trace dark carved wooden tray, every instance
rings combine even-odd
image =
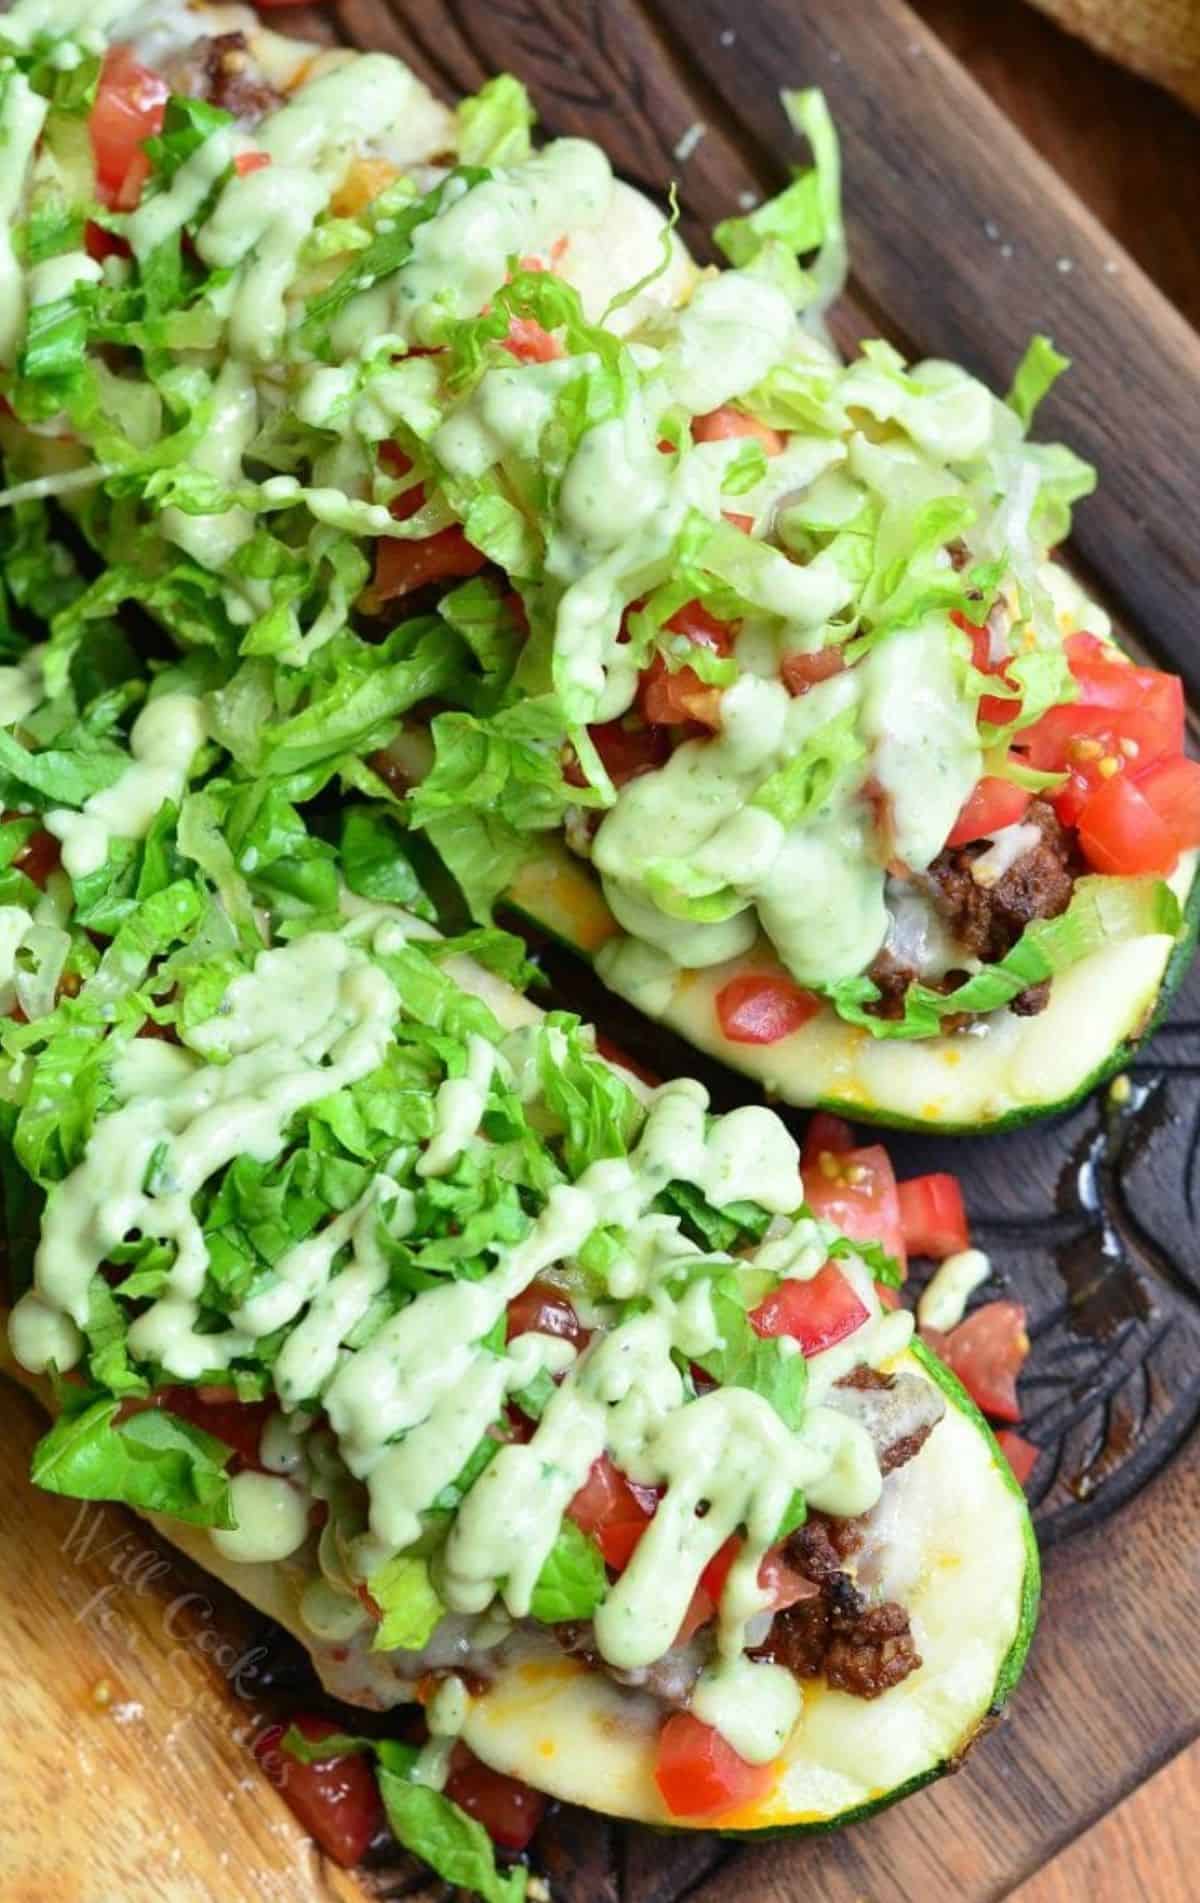
[[[534,1859],[563,1903],[723,1903],[735,1894],[757,1903],[810,1891],[827,1899],[1000,1898],[1196,1733],[1200,1709],[1200,1658],[1184,1611],[1200,1580],[1200,1261],[1193,1246],[1200,1189],[1200,970],[1132,1072],[1128,1101],[1095,1100],[1056,1123],[956,1145],[950,1163],[965,1178],[974,1234],[992,1256],[1001,1285],[1027,1303],[1034,1346],[1024,1385],[1027,1433],[1042,1451],[1031,1489],[1048,1566],[1044,1624],[1012,1716],[979,1746],[962,1774],[842,1836],[747,1847],[702,1834],[665,1837],[559,1809],[541,1830]],[[842,128],[856,276],[838,325],[843,339],[878,331],[921,353],[956,356],[1003,386],[1032,328],[1048,329],[1078,364],[1047,405],[1045,424],[1102,465],[1102,492],[1081,511],[1077,551],[1128,626],[1200,696],[1200,575],[1194,497],[1200,489],[1200,341],[899,0],[355,0],[318,13],[288,13],[287,27],[396,52],[450,96],[507,67],[528,81],[548,129],[599,138],[626,177],[654,192],[678,176],[686,237],[704,254],[707,228],[746,192],[777,189],[793,147],[775,97],[781,84],[821,83]],[[614,1003],[577,964],[546,954],[555,989],[661,1074],[699,1069],[725,1106],[745,1088]],[[377,1896],[437,1894],[411,1865],[384,1858],[366,1882]],[[891,1144],[902,1173],[947,1166],[946,1142],[900,1135]],[[259,1685],[286,1693],[304,1677],[292,1651],[274,1643]],[[705,128],[685,165],[674,156],[682,134]]]

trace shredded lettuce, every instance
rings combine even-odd
[[[1180,925],[1180,905],[1165,882],[1149,879],[1115,881],[1096,875],[1079,879],[1068,907],[1059,917],[1031,922],[1004,960],[985,966],[958,989],[944,995],[918,983],[906,991],[904,1017],[882,1020],[866,1008],[881,996],[876,985],[866,976],[853,977],[822,989],[841,1017],[880,1038],[914,1039],[937,1035],[944,1017],[959,1013],[983,1014],[1003,1008],[1027,988],[1054,977],[1110,943],[1129,937],[1162,933],[1174,937]]]
[[[461,100],[456,109],[458,158],[463,166],[488,167],[518,164],[531,153],[531,130],[536,122],[536,116],[525,87],[511,74],[501,74],[492,78],[475,94]]]
[[[1015,373],[1005,400],[1019,418],[1027,431],[1038,406],[1060,375],[1070,367],[1070,360],[1056,351],[1050,339],[1040,333],[1033,336]]]

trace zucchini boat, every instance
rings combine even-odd
[[[0,919],[9,953],[0,1086],[9,1259],[17,1287],[7,1332],[16,1371],[46,1391],[59,1418],[34,1452],[33,1480],[67,1496],[123,1501],[302,1639],[331,1693],[374,1711],[424,1702],[429,1739],[296,1732],[288,1748],[302,1760],[371,1752],[393,1832],[448,1879],[516,1903],[525,1875],[496,1871],[478,1816],[515,1779],[531,1829],[539,1792],[655,1823],[740,1831],[823,1828],[869,1813],[956,1763],[1017,1681],[1036,1617],[1039,1566],[1025,1499],[981,1415],[878,1290],[896,1271],[877,1245],[849,1240],[805,1208],[795,1140],[765,1106],[710,1117],[702,1087],[683,1079],[649,1090],[600,1057],[577,1019],[541,1012],[507,981],[522,965],[519,944],[490,929],[451,942],[377,890],[396,878],[378,807],[291,807],[225,779],[211,747],[105,884],[50,868],[33,819],[4,822],[17,861]],[[137,719],[121,785],[126,798],[144,777],[147,727],[186,721],[177,672],[159,680]],[[59,759],[86,770],[96,703],[59,708]],[[89,673],[106,643],[93,628],[80,653]]]
[[[86,619],[137,602],[186,650],[207,653],[222,740],[242,775],[281,781],[344,759],[435,845],[480,921],[504,900],[590,955],[611,988],[788,1101],[947,1130],[993,1127],[1065,1106],[1124,1060],[1165,998],[1191,946],[1200,769],[1184,758],[1181,683],[1121,658],[1104,615],[1051,558],[1094,475],[1067,449],[1028,440],[1034,409],[1065,361],[1035,338],[1004,402],[950,363],[908,364],[878,341],[845,366],[825,341],[822,318],[845,274],[836,138],[819,94],[784,95],[815,161],[777,198],[716,229],[729,270],[698,270],[665,218],[585,140],[533,145],[523,88],[502,77],[449,113],[394,59],[289,42],[241,8],[20,0],[4,21],[3,117],[13,240],[0,260],[0,346],[11,503],[56,494],[107,566],[85,598],[52,615],[47,667],[61,681]]]

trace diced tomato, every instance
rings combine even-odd
[[[131,256],[131,248],[125,239],[108,230],[96,221],[90,219],[85,222],[84,243],[87,255],[100,264],[109,256]]]
[[[1071,637],[1066,644],[1072,674],[1080,689],[1080,703],[1086,707],[1099,707],[1118,715],[1133,714],[1142,722],[1151,722],[1160,740],[1159,754],[1176,754],[1183,751],[1185,714],[1182,682],[1179,676],[1117,660],[1097,659],[1086,653],[1072,652],[1072,644],[1080,637]]]
[[[739,410],[725,405],[711,412],[692,420],[692,437],[697,442],[723,441],[733,438],[753,438],[760,442],[769,457],[781,454],[787,439],[778,431]]]
[[[106,52],[88,124],[96,171],[97,194],[106,205],[134,209],[150,171],[149,161],[141,148],[143,140],[161,131],[169,88],[161,76],[139,63],[128,45],[116,45]]]
[[[495,1844],[508,1851],[518,1853],[526,1850],[541,1821],[547,1802],[545,1795],[514,1778],[493,1770],[479,1761],[460,1743],[455,1747],[450,1774],[445,1787],[445,1795],[481,1824]]]
[[[705,684],[695,670],[687,665],[671,669],[663,656],[657,652],[642,674],[639,689],[639,708],[645,720],[653,725],[670,726],[692,721],[716,730],[720,724],[720,689]],[[700,602],[687,603],[665,624],[667,630],[725,658],[732,650],[733,630],[729,624],[717,620]]]
[[[673,1642],[676,1647],[686,1645],[696,1632],[712,1621],[716,1614],[716,1603],[703,1584],[699,1584],[694,1591],[678,1631]]]
[[[507,1312],[506,1339],[510,1342],[520,1335],[535,1332],[564,1339],[581,1349],[590,1338],[590,1332],[584,1327],[568,1297],[552,1284],[535,1280],[509,1304]]]
[[[713,1816],[745,1804],[766,1793],[775,1776],[771,1765],[753,1765],[741,1758],[718,1732],[687,1712],[677,1712],[668,1719],[660,1736],[654,1777],[666,1806],[676,1816]]]
[[[805,1199],[814,1214],[830,1221],[851,1238],[876,1241],[905,1269],[906,1255],[896,1183],[890,1159],[881,1145],[868,1145],[839,1154],[825,1152],[813,1167],[803,1166]]]
[[[277,1410],[275,1401],[239,1402],[231,1389],[216,1389],[201,1387],[173,1386],[159,1391],[154,1397],[155,1405],[220,1440],[234,1451],[235,1464],[262,1471],[259,1451],[262,1432],[267,1419]]]
[[[670,756],[670,738],[665,728],[639,724],[628,717],[589,727],[589,735],[614,786],[618,787],[643,774],[660,768]],[[573,756],[564,770],[564,777],[570,784],[584,785],[584,774]]]
[[[279,1748],[286,1728],[276,1724],[263,1731],[253,1744],[254,1755],[275,1781],[285,1801],[322,1850],[343,1868],[359,1864],[385,1820],[371,1764],[366,1756],[354,1753],[308,1765]],[[341,1729],[337,1724],[318,1716],[300,1715],[292,1721],[306,1739],[315,1743]]]
[[[780,1544],[767,1552],[759,1568],[758,1584],[772,1595],[771,1609],[780,1610],[812,1594],[816,1590],[804,1576],[791,1566],[786,1557],[784,1547]],[[708,1563],[701,1574],[700,1587],[715,1605],[719,1604],[731,1568],[741,1549],[742,1541],[738,1535],[731,1535]]]
[[[708,1562],[700,1576],[700,1586],[715,1604],[719,1604],[729,1572],[741,1548],[742,1542],[739,1536],[735,1534],[729,1537]]]
[[[801,1169],[803,1174],[817,1166],[821,1155],[827,1153],[835,1157],[854,1149],[854,1135],[850,1125],[844,1119],[819,1110],[810,1119],[805,1135],[801,1157]]]
[[[876,1294],[882,1308],[890,1310],[895,1310],[903,1306],[902,1297],[899,1290],[887,1283],[876,1281],[875,1286]]]
[[[597,1054],[609,1062],[631,1072],[651,1088],[657,1088],[662,1082],[661,1075],[656,1074],[602,1032],[597,1031],[595,1040]]]
[[[242,177],[253,173],[270,165],[271,161],[270,155],[261,151],[246,151],[236,155],[234,162],[235,171]]]
[[[846,663],[841,649],[835,646],[828,646],[810,653],[797,653],[786,656],[781,665],[781,677],[786,688],[793,697],[800,697],[816,684],[844,671]]]
[[[1021,1418],[1015,1383],[1030,1349],[1023,1304],[1012,1300],[998,1300],[983,1304],[947,1334],[937,1349],[981,1411],[1002,1420],[1014,1422]]]
[[[718,1020],[724,1036],[732,1042],[755,1045],[769,1045],[791,1036],[821,1009],[820,999],[781,974],[743,974],[728,981],[717,993],[715,1002]]]
[[[376,598],[381,602],[389,601],[431,583],[470,577],[486,566],[487,557],[468,542],[460,525],[453,524],[432,535],[412,542],[385,537],[378,542],[373,587]]]
[[[1178,848],[1183,851],[1200,845],[1200,765],[1184,756],[1162,760],[1136,776],[1135,783],[1139,792],[1171,832]]]
[[[655,653],[639,679],[638,708],[643,718],[652,725],[673,726],[694,722],[714,732],[720,727],[721,689],[703,682],[692,667],[685,665],[672,670],[660,653]]]
[[[1009,1463],[1018,1482],[1022,1487],[1026,1486],[1039,1457],[1040,1451],[1038,1447],[1010,1429],[1003,1429],[997,1435],[998,1444]]]
[[[995,661],[991,660],[991,639],[987,628],[970,622],[959,610],[951,613],[951,620],[969,637],[972,647],[972,663],[979,672],[995,675],[1007,681],[1006,670],[1010,656]],[[1004,725],[1015,719],[1021,710],[1021,700],[985,694],[980,697],[977,709],[977,718],[981,723]]]
[[[933,1173],[900,1182],[897,1187],[901,1223],[908,1254],[943,1259],[968,1248],[968,1226],[961,1188],[956,1177],[947,1173]]]
[[[510,321],[508,333],[503,345],[518,361],[526,363],[544,363],[561,358],[564,354],[563,344],[533,318],[513,316]]]
[[[15,856],[13,864],[40,889],[45,890],[50,875],[61,867],[60,842],[48,831],[40,829],[31,835],[27,843]],[[18,817],[14,814],[5,814],[6,819]]]
[[[869,1311],[835,1261],[829,1262],[810,1280],[785,1280],[748,1315],[754,1330],[762,1337],[787,1336],[797,1341],[806,1357],[815,1355],[845,1339],[867,1320]]]
[[[1079,844],[1090,865],[1099,872],[1119,876],[1172,873],[1179,855],[1175,834],[1138,787],[1126,774],[1118,774],[1099,786],[1086,801],[1078,821]]]
[[[569,1515],[581,1529],[595,1539],[608,1566],[619,1572],[626,1566],[656,1508],[657,1496],[653,1489],[637,1486],[617,1469],[607,1455],[601,1455],[592,1465],[587,1480],[574,1496],[567,1510]]]
[[[723,511],[723,519],[744,534],[752,534],[754,527],[755,519],[752,515],[739,512]]]
[[[954,848],[982,838],[1020,820],[1029,805],[1030,793],[1002,777],[984,776],[978,782],[964,804],[945,843],[947,847]]]

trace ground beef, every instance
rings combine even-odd
[[[250,53],[246,34],[236,31],[197,40],[169,66],[167,76],[174,90],[189,97],[200,98],[244,121],[256,121],[283,103],[283,98],[261,75]]]
[[[766,1641],[752,1656],[781,1664],[800,1678],[823,1676],[831,1686],[868,1700],[895,1686],[921,1665],[906,1609],[894,1600],[870,1607],[844,1570],[844,1563],[862,1542],[861,1522],[836,1520],[815,1512],[788,1540],[788,1561],[819,1589],[815,1596],[803,1599],[775,1615]]]
[[[1040,837],[993,885],[980,885],[972,875],[972,865],[988,848],[987,840],[941,853],[920,880],[963,948],[987,963],[999,961],[1010,951],[1027,925],[1037,919],[1057,917],[1068,907],[1077,873],[1071,841],[1050,805],[1042,800],[1032,800],[1022,823],[1036,827]]]
[[[865,1007],[870,1014],[886,1021],[900,1020],[904,1016],[906,995],[911,984],[917,981],[919,974],[915,967],[904,963],[887,950],[882,949],[867,970],[866,975],[876,986],[880,994],[879,1000]]]
[[[898,1602],[888,1602],[844,1618],[836,1612],[833,1617],[833,1636],[823,1663],[828,1685],[862,1699],[873,1699],[905,1679],[921,1662],[911,1633],[909,1615]]]

